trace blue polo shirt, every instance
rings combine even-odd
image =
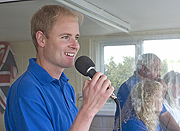
[[[29,65],[26,72],[19,77],[13,84],[10,89],[7,98],[7,104],[5,112],[5,126],[7,131],[68,131],[72,124],[75,118],[78,111],[77,107],[75,105],[75,93],[73,87],[68,83],[68,79],[63,72],[59,80],[55,79],[49,75],[49,73],[36,63],[36,59],[31,58],[29,61]]]
[[[123,121],[122,126],[122,131],[148,131],[146,127],[146,126],[143,121],[142,121],[136,117],[135,116],[131,116],[127,122],[125,124]],[[162,127],[158,124],[157,125],[157,131],[163,131]]]

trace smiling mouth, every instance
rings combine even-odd
[[[71,57],[75,55],[72,53],[64,53],[68,56],[72,56]]]

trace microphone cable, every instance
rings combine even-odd
[[[121,122],[121,109],[120,104],[117,98],[117,97],[113,99],[115,102],[117,106],[118,112],[119,110],[119,119],[118,124],[119,122],[119,128],[118,126],[116,130],[118,131],[118,129],[121,131],[122,131]]]

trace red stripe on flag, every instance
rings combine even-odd
[[[0,74],[0,83],[10,83],[10,74]]]
[[[0,48],[0,62],[4,61],[3,60],[3,58],[5,54],[5,49],[4,48]]]
[[[1,96],[0,97],[0,101],[4,106],[5,108],[6,106],[6,104],[3,100]]]
[[[11,70],[10,68],[11,72],[11,75],[14,80],[15,76],[13,66],[10,66]]]
[[[2,54],[1,58],[1,62],[2,62],[6,59],[5,56],[7,52],[8,54],[7,50],[9,43],[4,42],[0,42],[0,44],[4,44],[5,47],[1,49],[6,51]]]

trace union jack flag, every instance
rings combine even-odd
[[[9,43],[4,42],[0,42],[0,111],[2,114],[5,110],[6,104],[6,99],[10,85],[10,77],[12,77],[14,79],[16,76],[18,71],[17,67],[12,50],[9,44]]]

